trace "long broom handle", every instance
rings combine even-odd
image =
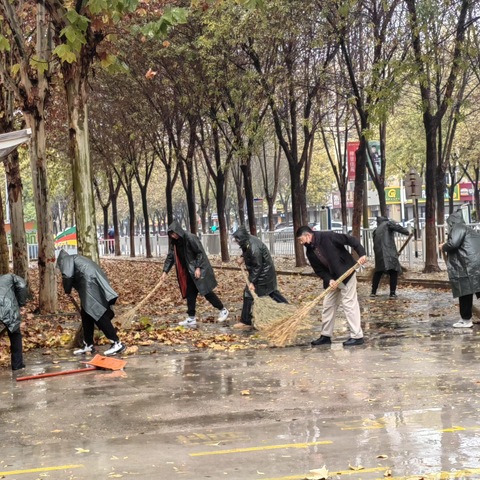
[[[408,237],[405,241],[404,243],[397,253],[397,254],[399,257],[402,252],[404,250],[411,239],[412,237],[413,239],[414,234],[415,233],[411,232]]]
[[[327,289],[310,302],[300,309],[300,310],[296,315],[301,313],[308,312],[321,300],[329,293],[334,290],[334,287],[330,286]],[[337,283],[341,283],[344,279],[351,275],[361,264],[357,262],[350,268],[339,277],[336,281]]]
[[[18,382],[27,380],[31,380],[51,377],[64,375],[68,375],[77,373],[81,373],[94,370],[98,370],[97,369],[96,367],[89,367],[87,368],[86,368],[71,370],[56,372],[47,373],[34,375],[30,376],[17,377],[16,380]]]
[[[136,306],[119,316],[117,322],[120,322],[123,317],[128,318],[132,316],[143,306],[164,283],[163,279],[161,279],[155,286],[148,295],[141,300]]]
[[[249,280],[244,264],[242,263],[240,266],[240,268],[248,288],[254,298],[258,297],[258,296],[255,291],[250,290],[250,287],[251,283]]]

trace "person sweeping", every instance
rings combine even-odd
[[[13,274],[5,274],[0,276],[0,322],[5,325],[10,342],[11,364],[11,369],[14,371],[26,368],[23,359],[23,353],[22,336],[20,328],[21,321],[20,308],[26,304],[28,293],[27,285],[23,278]]]
[[[105,357],[119,354],[127,348],[120,340],[112,321],[115,314],[111,307],[116,302],[118,295],[112,288],[104,271],[93,261],[79,254],[70,255],[63,250],[59,254],[57,261],[57,266],[61,273],[64,291],[69,295],[73,288],[78,292],[81,304],[81,315],[84,339],[84,347],[74,351],[75,355],[94,353],[94,331],[95,325],[101,330],[112,345],[104,353]]]
[[[356,273],[354,272],[339,284],[335,281],[357,263],[345,247],[350,245],[359,257],[357,264],[364,265],[367,261],[365,249],[355,237],[330,231],[314,231],[308,226],[301,226],[296,233],[296,238],[306,249],[306,255],[314,271],[323,281],[324,288],[332,287],[331,291],[325,296],[323,304],[321,336],[310,343],[314,346],[330,344],[334,329],[335,318],[339,304],[341,304],[345,313],[350,331],[350,338],[342,344],[347,347],[364,344],[364,339],[361,322],[360,308],[357,295],[357,284]]]
[[[239,265],[245,264],[248,274],[249,285],[245,287],[243,298],[243,304],[240,322],[232,327],[236,329],[250,330],[252,327],[252,309],[254,300],[251,292],[255,292],[258,297],[268,296],[278,303],[288,303],[284,296],[277,290],[277,278],[274,264],[269,251],[265,244],[258,238],[249,234],[245,226],[240,226],[237,231],[233,233],[234,240],[238,243],[242,251],[242,255],[238,260]]]
[[[473,296],[475,293],[476,299],[480,298],[480,233],[465,224],[461,211],[457,211],[449,216],[447,220],[447,224],[449,229],[447,242],[439,244],[440,250],[446,254],[446,262],[448,275],[452,291],[453,297],[459,299],[459,308],[460,320],[453,324],[453,328],[469,328],[473,327],[472,315],[473,301]]]
[[[373,239],[375,259],[375,271],[372,280],[372,284],[370,297],[375,297],[383,274],[386,273],[390,276],[390,298],[397,298],[396,290],[398,279],[398,274],[402,272],[395,243],[395,232],[408,236],[409,232],[406,228],[386,217],[380,216],[377,219],[377,226],[373,233]]]
[[[178,324],[182,326],[195,327],[197,323],[196,312],[196,302],[198,294],[203,295],[210,303],[214,307],[219,310],[218,321],[223,322],[228,318],[229,312],[220,299],[213,291],[217,284],[213,269],[198,237],[185,231],[177,221],[173,221],[168,228],[168,234],[170,238],[170,248],[165,261],[161,281],[165,281],[167,275],[174,265],[176,266],[177,277],[182,297],[187,299],[187,318]]]

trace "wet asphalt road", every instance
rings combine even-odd
[[[24,480],[37,479],[193,479],[284,480],[320,478],[309,471],[325,466],[331,478],[363,479],[480,478],[480,325],[463,332],[449,327],[458,317],[450,292],[403,289],[402,296],[416,299],[415,303],[381,297],[372,302],[366,297],[366,285],[361,287],[366,346],[344,348],[340,342],[348,337],[344,323],[339,319],[332,347],[304,346],[274,349],[159,355],[139,355],[129,358],[125,372],[96,371],[17,383],[9,370],[0,370],[0,478]],[[60,352],[54,360],[37,354],[27,354],[28,367],[20,376],[80,367],[79,361],[68,352]]]

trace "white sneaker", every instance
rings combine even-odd
[[[79,355],[89,353],[93,353],[95,350],[94,345],[87,345],[87,343],[86,342],[82,342],[84,343],[84,347],[80,349],[75,350],[73,353],[75,355]]]
[[[454,328],[469,328],[473,327],[473,322],[470,320],[463,320],[463,319],[458,322],[454,324],[453,325]]]
[[[217,322],[222,322],[226,321],[229,315],[229,310],[225,308],[223,308],[220,312],[217,320],[219,321]]]
[[[189,317],[183,321],[179,322],[179,325],[182,326],[191,327],[196,326],[197,322],[197,321],[196,317]]]
[[[105,356],[112,356],[122,352],[126,349],[126,347],[123,343],[119,342],[114,342],[110,349],[106,350],[104,353]]]

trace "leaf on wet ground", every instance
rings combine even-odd
[[[329,475],[328,469],[327,469],[325,465],[322,467],[323,468],[310,470],[310,475],[306,477],[306,480],[327,480]]]
[[[77,454],[85,453],[89,453],[90,451],[91,450],[80,448],[75,448]]]
[[[241,391],[241,395],[246,396],[250,395],[250,390],[248,389],[243,390]]]
[[[365,467],[361,465],[354,466],[350,464],[348,465],[350,466],[348,466],[350,470],[357,471],[363,470]]]

